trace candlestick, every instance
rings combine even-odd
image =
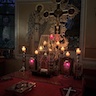
[[[79,62],[79,57],[81,53],[81,52],[80,48],[77,48],[76,50],[77,62]]]
[[[35,50],[35,70],[37,70],[37,60],[38,50]],[[41,49],[42,49],[42,48],[41,47]]]
[[[21,71],[25,71],[26,69],[26,47],[24,46],[22,46],[22,53],[23,51],[22,55],[22,59],[23,63],[22,66]]]
[[[82,70],[81,66],[82,67],[79,61],[80,56],[81,52],[80,48],[76,48],[76,58],[75,71],[74,78],[76,79],[80,79],[81,77],[81,68]]]

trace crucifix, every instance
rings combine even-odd
[[[61,29],[60,26],[61,24],[65,24],[64,19],[63,21],[61,20],[62,16],[67,16],[67,18],[71,20],[71,19],[75,17],[76,14],[78,14],[79,10],[71,4],[68,4],[65,9],[62,9],[61,6],[62,1],[61,3],[62,0],[56,0],[56,9],[53,11],[47,12],[49,11],[45,11],[43,15],[44,15],[44,17],[52,16],[53,15],[56,19],[56,21],[55,32],[56,30],[55,34],[60,34],[61,33],[60,30]],[[68,3],[68,0],[67,1]],[[65,3],[66,3],[66,2],[65,1]],[[67,8],[67,9],[66,10],[66,8]]]
[[[63,10],[62,11],[60,4],[61,6],[61,0],[56,0],[57,6],[56,10],[52,11],[54,12],[50,11],[52,12],[46,12],[48,11],[44,12],[44,17],[48,17],[50,15],[54,15],[54,17],[59,18],[63,15],[73,15],[75,12],[76,11],[74,7],[72,6],[70,6],[70,8]],[[70,3],[70,5],[71,5],[71,4]]]
[[[68,87],[70,88],[63,88],[64,91],[68,91],[67,92],[65,96],[69,96],[71,92],[75,92],[77,91],[71,88],[73,87]]]

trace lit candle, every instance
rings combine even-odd
[[[22,51],[25,52],[26,52],[26,47],[24,46],[22,46]]]
[[[56,45],[59,45],[61,43],[58,41],[57,40]]]
[[[33,57],[32,56],[29,60],[29,64],[32,65],[33,65],[35,61]]]
[[[54,39],[54,35],[53,34],[49,34],[51,35],[49,36],[52,41]]]
[[[23,64],[21,70],[24,71],[26,70],[26,47],[24,46],[22,46],[23,56],[22,54],[23,60],[22,58]]]
[[[81,52],[80,48],[77,48],[76,50],[76,54],[80,55],[81,53]]]
[[[44,47],[47,43],[45,40],[43,43]]]
[[[35,54],[37,55],[38,54],[38,50],[35,50]]]
[[[70,56],[70,52],[68,50],[66,53],[67,58],[68,57]]]
[[[52,50],[53,49],[49,48],[49,52],[52,52]]]
[[[70,62],[67,60],[65,60],[64,65],[63,63],[64,69],[69,70],[70,68]]]
[[[45,51],[44,55],[47,56],[47,53]]]
[[[61,51],[64,51],[66,49],[63,47],[61,47]]]
[[[39,50],[42,51],[43,47],[41,46],[40,45]]]

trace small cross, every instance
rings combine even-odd
[[[70,94],[70,92],[75,92],[77,91],[71,88],[73,87],[68,87],[70,88],[63,88],[64,91],[68,91],[67,92],[65,96],[69,96]]]

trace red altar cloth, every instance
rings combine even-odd
[[[31,82],[35,82],[36,83],[36,87],[34,87],[31,91],[26,93],[27,94],[23,94],[25,96],[25,95],[28,96],[62,96],[60,89],[66,87],[70,86],[70,85],[68,85],[68,84],[69,81],[69,83],[70,84],[70,83],[69,80],[67,83],[66,80],[67,82],[67,78],[66,78],[65,83],[64,83],[62,78],[59,76],[55,77],[57,76],[50,78],[46,78],[31,76],[33,75],[28,76],[28,73],[25,77],[24,75],[22,79],[22,76],[20,79],[18,75],[17,78],[15,75],[17,75],[17,73],[14,75],[12,75],[11,73],[12,79],[10,80],[4,81],[0,81],[0,96],[14,96],[13,92],[12,94],[10,94],[4,90],[8,89],[7,88],[12,86],[12,85],[17,83],[23,80],[25,80]],[[73,82],[71,79],[73,86],[75,83],[76,85],[76,81],[73,85]],[[80,93],[78,96],[82,96]],[[55,79],[58,77],[59,77],[59,79]],[[75,96],[77,95],[73,95],[71,96]],[[22,75],[18,74],[19,75],[21,76]],[[20,95],[21,96],[22,96],[22,94]],[[26,77],[27,76],[27,79]]]

